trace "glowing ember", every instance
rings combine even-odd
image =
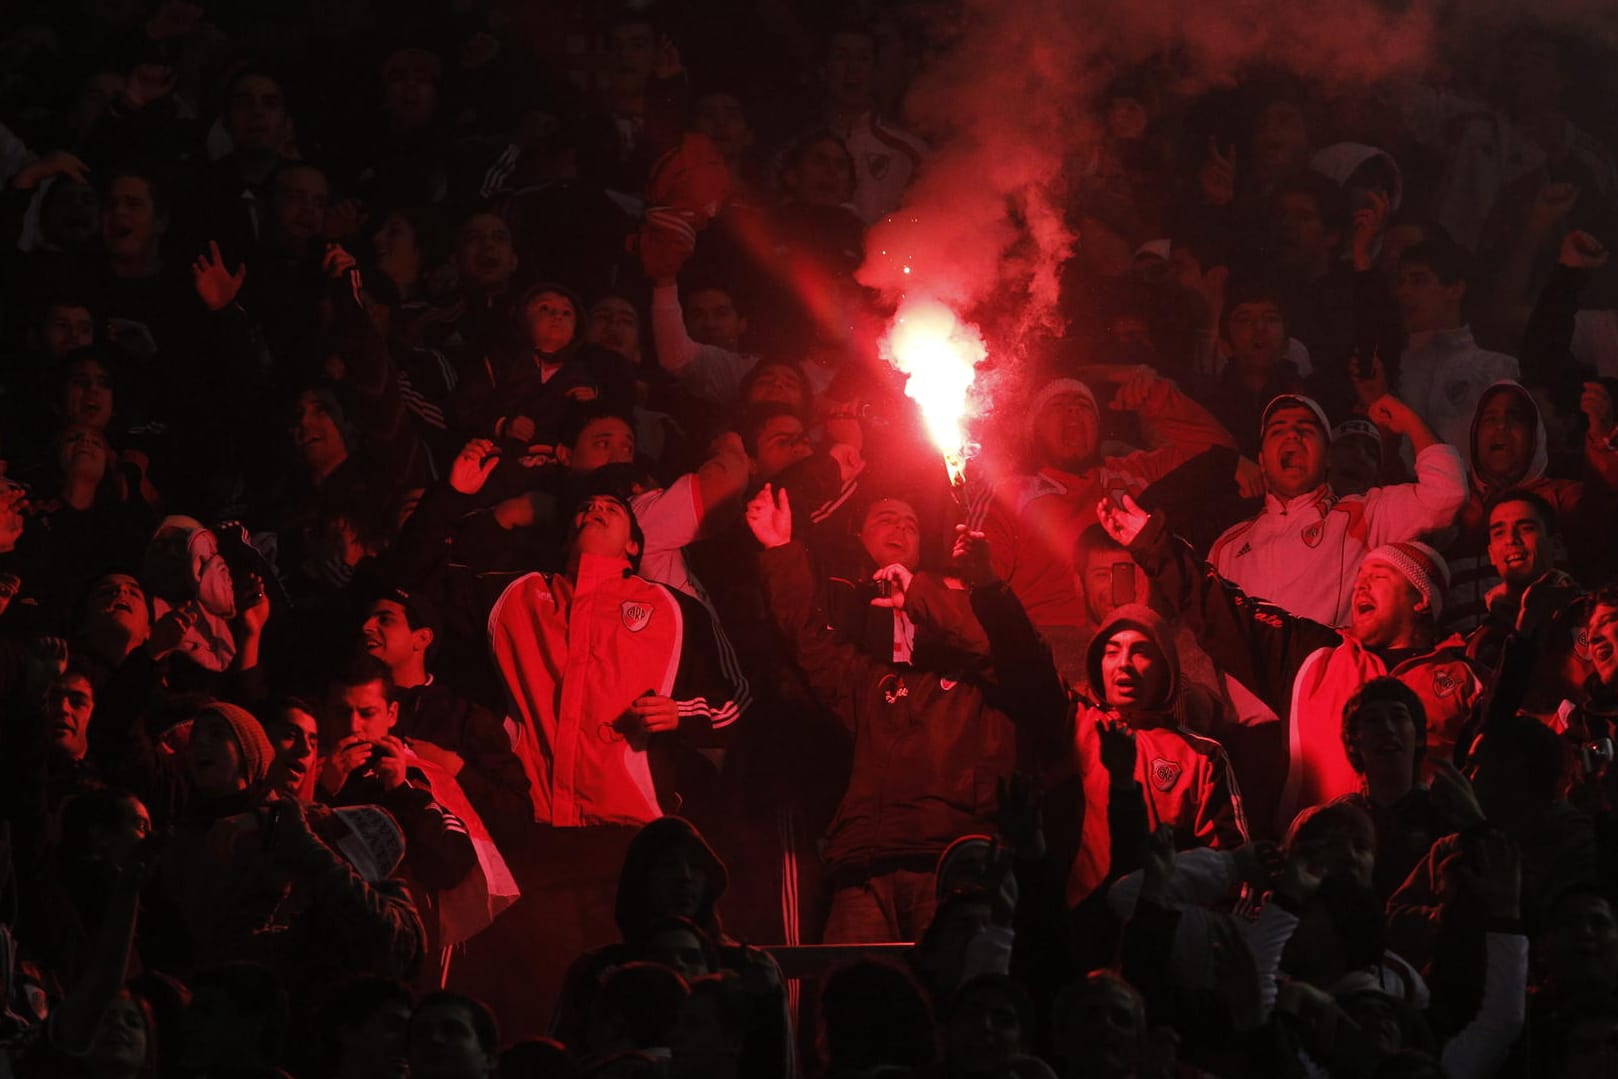
[[[931,438],[943,455],[952,482],[959,482],[964,465],[969,394],[977,364],[987,356],[987,349],[978,328],[961,321],[947,305],[932,299],[905,299],[881,344],[883,357],[907,377],[905,393],[917,403]]]

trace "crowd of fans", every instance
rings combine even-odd
[[[1061,335],[1001,341],[1025,300],[1012,286],[967,312],[992,342],[965,480],[954,481],[878,343],[893,311],[857,281],[867,229],[900,208],[949,130],[906,130],[905,87],[971,29],[956,0],[836,5],[716,0],[618,6],[570,0],[15,0],[0,43],[0,1075],[143,1079],[550,1079],[560,1077],[1599,1076],[1618,1074],[1618,269],[1618,176],[1609,56],[1596,40],[1531,25],[1445,37],[1428,73],[1344,89],[1258,66],[1199,78],[1173,53],[1109,72],[1055,182],[1078,243],[1062,271]]]

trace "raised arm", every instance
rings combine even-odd
[[[788,496],[767,484],[747,506],[747,523],[765,549],[760,556],[760,569],[770,612],[817,698],[852,730],[857,722],[853,710],[856,686],[877,667],[853,646],[839,641],[829,626],[829,620],[813,576],[808,549],[800,542],[792,539],[792,516]]]
[[[1149,515],[1127,494],[1121,505],[1105,498],[1098,508],[1098,519],[1111,536],[1129,548],[1131,555],[1155,582],[1173,609],[1185,615],[1210,658],[1281,715],[1288,710],[1293,680],[1307,658],[1317,650],[1336,646],[1343,640],[1335,630],[1253,599],[1218,574],[1211,565],[1198,561],[1188,544],[1170,535],[1161,515]]]

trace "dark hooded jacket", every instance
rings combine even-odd
[[[669,816],[652,821],[639,830],[627,849],[619,878],[615,904],[615,916],[623,941],[584,953],[569,968],[552,1022],[551,1034],[569,1046],[582,1046],[593,996],[602,976],[612,968],[641,958],[647,934],[670,913],[653,909],[648,885],[651,872],[661,856],[681,848],[701,879],[692,883],[701,889],[691,918],[718,948],[721,968],[741,976],[743,986],[755,1000],[746,1041],[745,1057],[760,1062],[749,1074],[785,1076],[792,1049],[783,978],[769,954],[731,940],[722,931],[716,905],[728,886],[728,869],[694,825],[682,818]]]
[[[1160,615],[1144,605],[1132,604],[1117,608],[1100,626],[1086,655],[1087,676],[1096,700],[1079,700],[1074,743],[1086,795],[1082,845],[1069,875],[1068,902],[1081,902],[1106,880],[1134,869],[1135,853],[1121,849],[1125,840],[1138,840],[1164,822],[1174,827],[1176,850],[1205,846],[1231,850],[1247,841],[1247,829],[1239,791],[1223,747],[1217,742],[1181,728],[1181,675],[1175,640]],[[1108,641],[1124,629],[1134,629],[1150,639],[1162,654],[1169,676],[1162,698],[1145,708],[1119,709],[1109,704],[1101,665]],[[1098,725],[1104,720],[1121,720],[1133,730],[1136,750],[1134,777],[1129,788],[1115,783],[1102,762]],[[1139,833],[1143,808],[1145,833],[1132,837],[1118,827],[1130,822]],[[1120,849],[1113,849],[1115,832]]]
[[[971,621],[956,601],[967,593],[949,589],[932,574],[917,574],[906,592],[906,610],[918,627],[918,663],[911,665],[874,660],[833,630],[807,548],[797,541],[762,552],[760,566],[772,616],[819,702],[844,726],[855,742],[852,775],[823,843],[823,854],[835,877],[855,882],[903,867],[930,870],[938,855],[957,837],[994,829],[997,782],[1020,766],[1033,772],[1060,744],[1068,704],[1049,652],[1010,589],[999,583],[976,587],[970,594]],[[966,657],[976,651],[972,662],[946,666],[922,662],[927,655]]]

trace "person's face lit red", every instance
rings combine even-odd
[[[110,449],[104,436],[97,429],[75,424],[63,430],[57,444],[58,462],[64,476],[84,480],[91,484],[99,484],[107,474],[111,458]]]
[[[226,114],[226,128],[237,150],[258,153],[279,153],[285,145],[290,134],[290,123],[282,89],[273,79],[260,75],[249,75],[237,80],[232,88]]]
[[[1328,265],[1339,237],[1329,230],[1315,196],[1302,192],[1288,192],[1281,195],[1277,203],[1273,221],[1280,260],[1288,267],[1309,271]]]
[[[1263,432],[1259,462],[1269,490],[1279,498],[1288,499],[1313,491],[1325,481],[1327,441],[1318,418],[1309,408],[1302,406],[1283,406],[1274,410],[1266,422]]]
[[[735,163],[752,147],[754,137],[741,102],[731,94],[713,93],[698,99],[694,109],[692,123],[694,130],[709,135],[727,163]]]
[[[205,712],[195,720],[186,749],[187,768],[195,789],[205,797],[218,797],[246,789],[247,783],[240,745],[229,722],[215,712]]]
[[[1352,593],[1350,627],[1355,637],[1368,647],[1408,647],[1411,639],[1411,632],[1418,618],[1417,606],[1423,602],[1419,593],[1401,573],[1385,562],[1369,560],[1361,564]]]
[[[407,289],[420,278],[423,258],[414,226],[402,215],[390,214],[372,236],[373,249],[379,270],[401,289]]]
[[[1588,625],[1589,650],[1592,665],[1602,684],[1609,689],[1618,688],[1618,605],[1597,604],[1591,612]]]
[[[276,755],[270,770],[270,784],[276,789],[288,794],[296,795],[301,791],[305,780],[313,768],[318,753],[319,733],[316,718],[300,708],[288,707],[265,726]]]
[[[722,289],[697,289],[690,294],[684,307],[685,319],[688,331],[695,341],[733,351],[738,351],[742,335],[746,332],[747,322],[738,312],[731,295]],[[784,403],[796,404],[792,399]]]
[[[633,362],[638,362],[640,357],[639,316],[633,305],[620,297],[606,297],[591,307],[586,339],[589,343],[615,353]]]
[[[633,462],[636,449],[635,434],[627,423],[616,417],[600,417],[587,423],[571,447],[560,447],[563,463],[571,470],[578,473],[588,473],[607,465]]]
[[[531,345],[538,352],[549,355],[560,352],[572,341],[577,331],[577,313],[571,300],[562,294],[546,291],[538,294],[529,300],[524,310]]]
[[[161,231],[154,195],[149,183],[140,177],[120,176],[112,181],[102,213],[102,236],[108,252],[116,258],[146,259],[154,256]]]
[[[388,736],[397,722],[398,703],[388,701],[381,680],[357,686],[335,686],[332,691],[330,710],[331,732],[336,741],[352,735],[373,742],[380,741]]]
[[[834,110],[850,112],[866,109],[870,105],[876,66],[876,46],[872,37],[859,33],[836,33],[829,40],[824,67],[824,73],[828,102]]]
[[[1287,346],[1287,335],[1284,317],[1278,305],[1271,300],[1259,300],[1239,304],[1231,311],[1227,321],[1228,338],[1233,362],[1243,371],[1272,372],[1284,357]]]
[[[47,691],[45,712],[47,725],[47,737],[51,745],[65,753],[73,760],[83,760],[88,748],[88,732],[95,704],[94,690],[83,675],[69,673],[56,680]]]
[[[784,170],[782,176],[783,186],[796,201],[812,206],[829,207],[843,205],[853,197],[855,182],[853,163],[848,151],[840,142],[828,138],[814,142],[800,151],[791,167]]]
[[[1079,393],[1063,393],[1051,398],[1033,419],[1033,444],[1039,464],[1060,468],[1073,469],[1080,467],[1097,452],[1099,419],[1092,401]]]
[[[769,480],[791,465],[811,455],[812,447],[803,421],[794,415],[781,415],[768,420],[759,435],[755,458],[759,478]]]
[[[1510,391],[1496,391],[1485,400],[1477,420],[1474,441],[1474,461],[1479,472],[1492,483],[1499,485],[1517,483],[1525,477],[1532,460],[1535,437],[1535,420],[1522,394]]]
[[[472,216],[462,227],[458,235],[455,262],[457,271],[463,286],[473,291],[487,294],[499,292],[508,286],[519,264],[511,231],[504,221],[494,214],[480,213]]]
[[[118,626],[133,644],[143,643],[150,633],[150,612],[146,595],[142,586],[134,577],[123,574],[112,574],[101,579],[92,589],[89,606],[90,618]]]
[[[95,326],[91,312],[85,307],[75,305],[57,304],[48,310],[42,326],[42,334],[46,355],[53,360],[59,359],[75,349],[90,346],[94,341]]]
[[[1550,569],[1550,539],[1535,507],[1528,502],[1503,502],[1493,507],[1488,524],[1488,548],[1491,565],[1507,584],[1519,588],[1525,587]]]
[[[299,398],[293,431],[294,441],[304,460],[313,470],[322,471],[334,463],[347,457],[347,450],[340,429],[328,410],[324,401],[316,394],[304,394]]]
[[[874,504],[868,512],[859,536],[862,545],[878,568],[897,563],[913,570],[919,565],[920,554],[919,519],[913,508],[905,502],[895,499],[884,499]]]
[[[792,367],[776,364],[760,365],[755,377],[749,387],[745,404],[749,406],[766,403],[781,404],[800,409],[807,406],[808,389],[803,377]]]
[[[408,57],[391,65],[385,73],[383,84],[383,112],[393,130],[410,131],[424,126],[432,120],[437,107],[438,87],[430,61],[424,57]]]
[[[574,548],[578,554],[612,558],[632,558],[640,552],[631,534],[631,517],[623,505],[613,497],[595,496],[586,501],[575,514],[573,522],[575,534]]]
[[[299,250],[321,235],[330,201],[329,185],[323,173],[310,167],[295,167],[281,172],[277,177],[275,199],[280,235],[283,245],[291,250]]]
[[[1430,266],[1415,262],[1401,265],[1396,279],[1395,298],[1400,310],[1404,329],[1408,333],[1420,333],[1454,328],[1460,324],[1460,308],[1466,285],[1461,281],[1445,284]]]
[[[1116,631],[1104,645],[1100,664],[1103,694],[1108,706],[1124,710],[1160,707],[1168,691],[1171,677],[1166,658],[1156,643],[1149,636],[1135,629],[1125,628]]]
[[[1296,170],[1303,166],[1310,147],[1308,127],[1302,110],[1292,102],[1273,102],[1262,109],[1256,120],[1253,138],[1256,165],[1272,175]]]
[[[66,422],[104,432],[110,421],[113,407],[113,393],[110,376],[105,366],[98,360],[84,359],[74,363],[63,386],[62,413]]]

